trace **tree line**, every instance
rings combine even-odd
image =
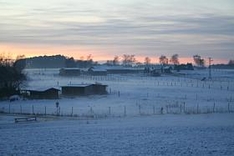
[[[94,61],[92,56],[90,53],[89,55],[80,57],[81,58],[77,60],[72,57],[68,57],[61,55],[45,56],[41,56],[29,58],[24,58],[23,56],[19,56],[17,60],[16,61],[17,67],[21,69],[26,68],[79,68],[89,68],[96,65],[99,65],[98,62]],[[129,54],[124,54],[121,56],[114,56],[114,58],[110,60],[107,60],[104,64],[109,66],[113,66],[120,65],[127,67],[138,66],[146,65],[147,66],[151,64],[152,59],[149,56],[145,57],[143,63],[138,61],[137,60],[135,55]],[[171,64],[175,65],[179,65],[180,63],[178,54],[174,54],[170,57],[165,56],[167,55],[163,55],[159,56],[158,60],[159,64],[163,65],[167,65]],[[205,67],[206,63],[205,59],[203,58],[199,55],[195,55],[191,57],[194,59],[193,60],[193,64],[198,67]],[[228,64],[229,65],[233,64],[234,60],[230,60]]]
[[[114,60],[106,60],[108,61],[104,64],[111,65],[120,65],[120,64],[124,66],[132,66],[134,64],[138,65],[143,63],[137,62],[135,55],[130,55],[124,54],[122,57],[116,56],[112,59]],[[172,64],[175,65],[179,65],[180,63],[179,59],[179,55],[177,54],[173,54],[169,59],[166,55],[161,55],[159,58],[159,64],[164,65]],[[205,65],[205,59],[204,59],[199,55],[194,55],[193,58],[195,64],[200,67],[204,67]],[[147,57],[144,58],[144,65],[150,65],[151,63],[151,58],[147,56]]]
[[[26,78],[22,71],[23,68],[19,68],[16,62],[17,61],[14,61],[8,57],[1,55],[0,58],[0,99],[6,97],[8,97],[12,95],[19,94],[20,90],[20,86]]]
[[[92,55],[88,55],[86,59],[82,58],[80,60],[76,60],[72,57],[68,57],[61,55],[54,55],[52,56],[41,56],[29,58],[22,58],[16,61],[16,64],[21,68],[78,68],[88,68],[96,64],[98,63],[96,62],[94,62],[92,58]]]

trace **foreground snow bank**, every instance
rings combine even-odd
[[[214,114],[192,115],[160,115],[143,117],[121,118],[112,118],[104,120],[78,120],[75,118],[63,118],[59,120],[39,119],[38,123],[24,123],[16,124],[12,122],[15,117],[0,116],[0,155],[76,155],[89,156],[132,155],[218,155],[232,155],[234,152],[234,114]]]

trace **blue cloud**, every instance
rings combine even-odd
[[[206,8],[199,12],[196,10],[202,10],[197,8],[190,12],[186,9],[179,13],[180,7],[166,4],[158,4],[151,0],[152,5],[139,0],[138,2],[121,3],[112,1],[103,6],[94,4],[89,8],[89,2],[82,1],[80,5],[73,0],[69,3],[47,6],[44,2],[42,7],[38,7],[32,2],[25,6],[18,7],[12,3],[6,3],[0,6],[0,12],[5,13],[0,15],[0,23],[1,27],[0,32],[0,43],[44,44],[53,46],[68,45],[77,45],[110,48],[110,53],[112,49],[118,47],[119,51],[133,50],[134,53],[142,55],[146,53],[150,55],[154,55],[162,53],[179,53],[185,56],[198,51],[207,55],[214,53],[218,56],[224,55],[229,56],[234,49],[233,42],[234,28],[233,26],[234,16],[229,14],[222,14],[215,11],[207,13]]]

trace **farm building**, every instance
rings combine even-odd
[[[107,73],[110,74],[134,74],[143,73],[144,71],[144,69],[139,68],[141,69],[135,68],[109,68],[111,69],[107,69]]]
[[[59,75],[64,76],[80,76],[81,72],[80,69],[76,68],[61,68],[59,72]]]
[[[106,91],[107,85],[97,84],[80,84],[78,85],[74,85],[62,86],[62,95],[67,96],[79,96],[94,95],[105,94],[108,92]]]
[[[58,99],[59,97],[59,92],[60,90],[56,88],[43,88],[39,89],[33,89],[25,90],[21,91],[24,95],[25,96],[31,99]]]
[[[161,69],[160,68],[152,67],[147,67],[144,69],[144,73],[148,75],[149,76],[160,76],[161,74]]]
[[[174,70],[180,71],[181,70],[194,70],[194,68],[192,64],[193,63],[189,63],[185,64],[175,65]]]
[[[172,67],[170,66],[164,66],[162,69],[163,73],[169,74],[172,73]]]
[[[88,74],[92,75],[93,76],[106,76],[107,74],[107,70],[105,69],[92,67],[88,69]]]

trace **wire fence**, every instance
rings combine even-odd
[[[0,113],[5,114],[25,115],[48,116],[70,117],[85,118],[97,118],[95,119],[102,118],[120,117],[149,116],[153,115],[176,114],[197,114],[220,113],[234,113],[234,103],[228,103],[225,105],[219,106],[215,104],[208,106],[202,106],[198,104],[195,106],[188,106],[184,103],[180,104],[178,103],[172,104],[166,105],[162,107],[145,105],[140,105],[140,104],[133,106],[121,106],[117,107],[97,108],[91,107],[83,108],[69,107],[71,108],[65,107],[59,107],[59,106],[54,108],[46,106],[31,105],[31,107],[27,106],[20,105],[16,106],[11,106],[11,104],[8,105],[8,108],[4,107],[0,108]]]

